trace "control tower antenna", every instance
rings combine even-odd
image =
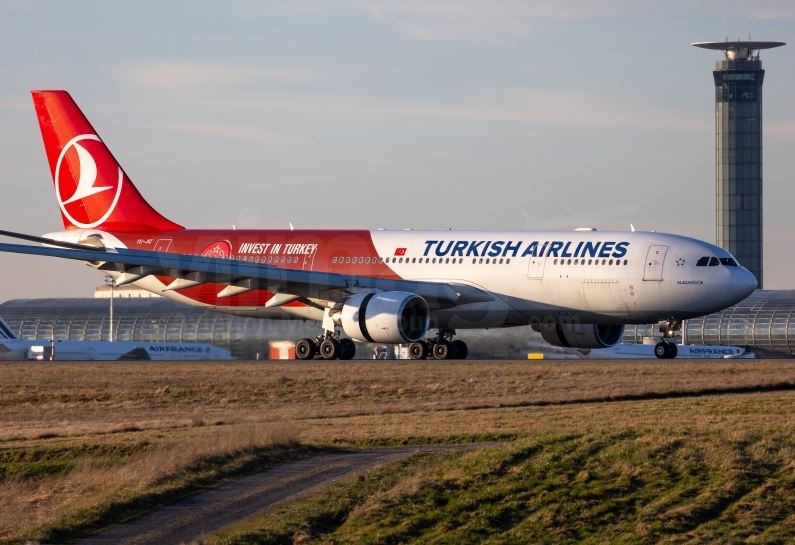
[[[724,52],[725,60],[718,60],[713,74],[715,87],[716,123],[716,244],[734,255],[740,263],[755,275],[760,290],[763,286],[762,131],[762,86],[765,72],[759,57],[760,50],[785,46],[782,42],[751,41],[750,23],[748,41],[725,41],[692,43],[696,47]]]

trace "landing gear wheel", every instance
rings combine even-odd
[[[332,360],[338,358],[340,355],[340,345],[334,338],[328,338],[323,340],[320,346],[319,352],[322,358],[326,360]]]
[[[315,355],[317,350],[315,343],[311,339],[305,338],[300,340],[296,343],[295,350],[296,358],[300,360],[308,360],[313,359]]]
[[[655,345],[654,352],[656,357],[660,359],[665,359],[670,358],[671,351],[670,350],[667,342],[661,341]]]
[[[443,340],[434,344],[432,350],[434,358],[438,360],[448,359],[451,355],[451,347],[448,341]]]
[[[678,351],[677,345],[673,343],[668,343],[669,353],[669,358],[672,359],[677,357]]]
[[[451,348],[454,355],[450,359],[466,359],[468,355],[468,348],[465,342],[460,340],[454,340],[451,344]]]
[[[410,359],[417,360],[425,359],[428,357],[430,350],[428,343],[424,341],[418,341],[410,344],[408,350]]]
[[[356,350],[356,346],[352,339],[344,338],[339,340],[339,344],[340,350],[339,359],[344,360],[351,360],[355,356]]]

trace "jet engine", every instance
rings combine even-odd
[[[418,341],[424,336],[429,327],[430,312],[427,302],[421,297],[413,293],[393,291],[388,292],[361,294],[354,295],[345,302],[340,315],[340,324],[348,336],[356,340],[383,343],[397,344]]]
[[[607,348],[613,346],[618,343],[624,332],[624,325],[565,324],[541,324],[538,329],[544,340],[553,346],[590,349]]]

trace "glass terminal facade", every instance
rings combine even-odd
[[[227,349],[238,359],[267,358],[270,341],[295,340],[302,338],[313,338],[322,332],[321,323],[313,321],[240,317],[186,305],[163,298],[125,298],[114,299],[114,339],[121,341],[203,342]],[[8,301],[0,304],[0,314],[17,336],[24,339],[49,339],[54,327],[55,340],[108,340],[110,334],[109,299],[24,299]],[[458,336],[468,344],[471,359],[513,359],[526,357],[524,346],[529,339],[539,343],[544,343],[539,334],[526,327],[501,330],[461,330]],[[369,359],[377,345],[370,343],[357,343],[357,358]]]
[[[678,341],[689,344],[748,346],[760,356],[771,357],[795,356],[795,290],[758,290],[743,301],[718,313],[685,321]],[[621,342],[641,343],[644,337],[659,335],[657,325],[645,325],[643,326],[626,326]]]
[[[197,342],[206,343],[230,350],[236,358],[255,359],[259,353],[262,358],[267,357],[270,340],[294,340],[318,335],[322,329],[317,322],[297,320],[281,320],[250,318],[230,315],[181,304],[164,298],[114,299],[114,340],[141,342]],[[108,299],[75,299],[30,299],[12,300],[0,304],[0,314],[17,336],[23,339],[49,339],[54,329],[55,340],[110,340],[109,303]]]
[[[763,288],[762,252],[762,88],[764,73],[761,60],[717,60],[714,74],[716,111],[716,153],[717,245],[732,253],[742,265],[752,272],[759,282],[758,289]]]
[[[185,305],[161,298],[131,299],[114,300],[114,330],[116,339],[123,341],[204,342],[230,350],[235,357],[247,359],[266,357],[270,340],[295,340],[321,334],[320,324],[312,321],[268,319],[239,317]],[[759,355],[767,357],[787,357],[795,355],[795,290],[779,291],[756,291],[739,304],[712,315],[685,321],[678,341],[690,344],[748,346]],[[48,339],[54,327],[56,340],[107,340],[109,336],[108,299],[29,299],[8,301],[0,304],[0,314],[19,337],[26,339]],[[459,331],[460,337],[468,343],[473,358],[513,359],[526,357],[528,343],[547,346],[529,326],[496,330]],[[621,342],[642,343],[644,337],[657,336],[657,325],[626,326]],[[363,349],[357,357],[368,357],[369,352]]]

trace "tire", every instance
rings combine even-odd
[[[352,339],[344,338],[339,341],[340,351],[339,360],[352,360],[356,353],[356,346]]]
[[[314,342],[311,339],[305,338],[300,340],[296,343],[295,350],[296,358],[300,360],[308,360],[313,359],[317,351],[317,348]]]
[[[668,347],[670,353],[668,358],[673,359],[677,357],[678,351],[677,345],[673,343],[669,343]]]
[[[410,359],[415,360],[422,360],[427,358],[429,354],[430,349],[428,343],[424,341],[418,341],[410,344],[408,350]]]
[[[446,341],[441,341],[434,344],[432,350],[434,358],[438,360],[449,359],[451,351],[450,343]]]
[[[668,347],[668,343],[661,341],[656,344],[654,351],[656,357],[660,359],[666,359],[670,357],[670,351]]]
[[[321,342],[319,349],[320,356],[325,360],[330,360],[337,359],[340,355],[340,346],[336,339],[328,338]]]
[[[455,354],[454,359],[466,359],[468,355],[468,348],[465,342],[460,340],[454,340],[451,344],[452,351]]]

